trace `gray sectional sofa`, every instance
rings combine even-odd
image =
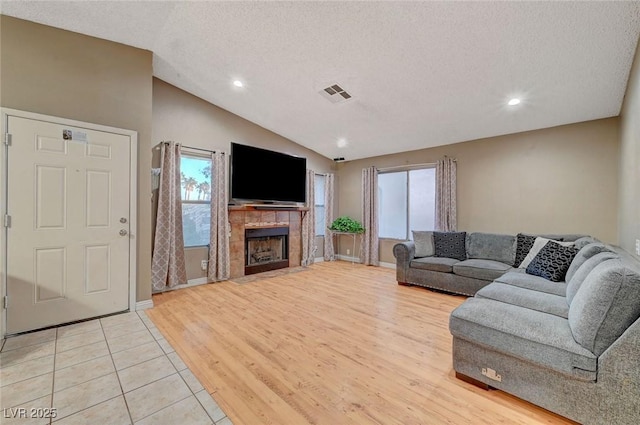
[[[396,244],[393,250],[396,261],[396,271],[398,283],[406,285],[415,285],[457,294],[472,296],[479,290],[507,272],[512,271],[516,255],[517,237],[510,235],[477,232],[466,234],[465,242],[466,248],[466,260],[435,256],[433,247],[427,247],[424,253],[431,255],[421,256],[416,256],[416,244],[421,242],[408,241]],[[561,239],[565,241],[574,241],[586,235],[540,235],[549,239]]]
[[[456,373],[510,393],[561,415],[585,424],[640,424],[640,268],[637,261],[625,252],[612,247],[615,252],[599,252],[579,264],[580,260],[600,250],[603,246],[592,244],[581,249],[567,275],[567,282],[552,282],[522,273],[508,272],[464,302],[450,315],[450,330],[453,336],[453,365]]]
[[[575,253],[563,281],[555,282],[526,273],[523,269],[510,268],[490,281],[479,274],[472,278],[476,280],[470,286],[467,275],[462,285],[454,286],[454,293],[476,292],[451,313],[449,324],[450,331],[453,336],[453,366],[459,378],[478,384],[499,389],[583,424],[640,424],[640,263],[624,250],[586,238],[575,240]],[[413,247],[406,243],[397,248],[398,268]],[[442,283],[455,283],[453,263],[449,278],[440,278],[438,285],[422,284],[447,290]],[[399,271],[397,276],[409,281],[416,278],[410,267]]]

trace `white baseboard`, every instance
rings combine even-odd
[[[361,263],[361,261],[359,257],[355,257],[343,255],[337,255],[336,257],[338,260],[352,262],[357,263]],[[382,262],[380,262],[378,266],[386,268],[394,269],[396,268],[396,264],[392,263]]]
[[[209,281],[207,277],[199,277],[201,278],[192,279],[188,280],[186,287],[187,286],[193,286],[208,283]]]
[[[318,263],[326,261],[324,259],[324,257],[316,257],[318,258],[314,258],[314,263]]]
[[[136,302],[135,309],[137,311],[149,309],[154,307],[153,301],[154,300],[151,299],[147,300]]]
[[[209,281],[207,277],[199,277],[201,278],[197,278],[188,280],[186,284],[180,284],[173,287],[165,287],[163,290],[159,291],[155,291],[154,289],[153,293],[159,293],[177,290],[187,288],[204,284],[209,283]]]
[[[360,263],[361,261],[359,257],[355,257],[343,255],[339,255],[340,254],[336,255],[337,260],[352,262],[356,263]]]

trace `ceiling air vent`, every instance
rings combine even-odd
[[[319,91],[320,94],[331,102],[334,103],[338,103],[345,102],[353,97],[338,84],[334,84]]]

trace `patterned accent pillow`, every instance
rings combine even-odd
[[[462,261],[466,259],[466,247],[465,243],[466,239],[466,232],[433,232],[435,251],[434,256],[437,257],[454,258]]]
[[[540,251],[548,242],[552,242],[564,246],[574,246],[573,242],[560,242],[555,240],[549,239],[542,237],[537,237],[532,247],[527,255],[518,268],[526,269],[528,266],[537,255]]]
[[[552,242],[548,242],[538,253],[526,268],[526,273],[529,274],[539,276],[551,281],[558,282],[563,281],[571,263],[578,252],[574,245],[565,246]]]
[[[522,262],[529,252],[535,242],[536,236],[519,233],[517,236],[517,240],[516,255],[514,263],[514,267],[519,267]]]

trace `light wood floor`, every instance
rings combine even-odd
[[[466,298],[436,293],[422,288],[397,286],[393,270],[335,262],[315,264],[306,271],[240,285],[230,282],[205,285],[153,296],[155,308],[146,311],[235,425],[374,424],[569,424],[574,423],[499,391],[485,391],[454,378],[451,356],[451,337],[448,330],[448,315]]]

